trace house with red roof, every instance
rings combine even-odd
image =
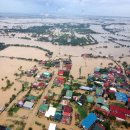
[[[39,89],[45,88],[46,86],[47,85],[43,82],[36,82],[32,84],[32,88]]]
[[[54,86],[60,86],[64,84],[65,82],[65,77],[61,76],[57,76],[59,77],[56,77],[53,83]]]
[[[118,106],[112,105],[110,107],[110,114],[111,116],[115,116],[117,120],[126,120],[126,116],[130,116],[130,110],[129,110],[126,108],[122,108]]]
[[[64,74],[64,70],[59,70],[58,73],[59,76],[63,76]]]
[[[95,105],[93,109],[99,111],[101,111],[104,115],[108,116],[109,115],[109,111],[106,110],[100,107],[96,106]]]
[[[64,124],[70,124],[72,112],[73,111],[72,107],[68,106],[64,106],[63,113],[62,121],[60,121]]]

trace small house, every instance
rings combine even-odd
[[[63,76],[64,74],[64,70],[59,70],[58,73],[59,76]]]
[[[96,88],[96,95],[98,96],[102,96],[103,92],[102,88]]]
[[[88,130],[96,121],[97,120],[97,116],[93,113],[90,113],[81,123],[81,124],[84,129],[84,130]]]
[[[63,113],[64,116],[71,116],[73,110],[72,107],[68,106],[64,106]]]
[[[67,90],[66,92],[66,96],[65,94],[64,98],[69,99],[71,99],[73,94],[73,91],[71,90]]]
[[[64,89],[66,90],[70,90],[71,87],[67,84],[64,84]]]
[[[30,95],[26,97],[26,101],[33,102],[34,102],[38,99],[36,98],[38,97]]]
[[[41,104],[39,108],[39,109],[38,113],[44,115],[48,109],[49,108],[48,104]]]
[[[94,97],[90,95],[88,96],[87,97],[87,102],[89,103],[93,103],[94,101]]]
[[[48,130],[56,130],[56,126],[57,128],[56,124],[52,123],[50,123]]]
[[[94,90],[93,87],[83,86],[80,87],[81,90],[92,91]]]
[[[59,121],[61,121],[62,117],[62,112],[56,111],[54,118],[54,120]]]
[[[102,97],[98,97],[96,101],[96,104],[103,105],[104,103],[104,98]]]
[[[102,125],[98,123],[96,123],[92,128],[91,130],[105,130],[105,127]]]
[[[64,106],[65,106],[69,105],[70,101],[68,100],[62,100],[60,104]]]
[[[116,99],[117,100],[123,102],[127,102],[128,100],[128,98],[126,94],[125,93],[117,92],[115,93]]]
[[[33,109],[34,103],[32,102],[26,101],[23,106],[23,108],[25,108],[31,110]]]
[[[51,105],[47,111],[46,110],[45,117],[54,117],[54,116],[56,112],[56,108],[52,106]]]

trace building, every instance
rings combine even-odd
[[[115,116],[117,120],[125,121],[126,120],[126,116],[128,116],[129,118],[130,114],[130,110],[127,110],[129,109],[118,107],[120,106],[111,105],[110,108],[110,114],[111,116]]]
[[[96,88],[96,95],[98,96],[102,96],[103,92],[102,88]]]
[[[97,122],[91,130],[105,130],[105,127],[102,125],[98,123]]]
[[[81,123],[82,127],[86,130],[87,130],[96,122],[97,118],[97,117],[94,113],[90,113]]]
[[[45,117],[54,117],[56,112],[56,108],[52,106],[50,106],[48,110],[47,112],[46,110]]]
[[[71,90],[67,90],[66,92],[66,96],[65,94],[64,98],[69,99],[71,99],[73,94],[73,91]]]
[[[23,106],[23,107],[31,110],[32,108],[33,110],[34,103],[32,102],[26,101]]]
[[[64,124],[65,124],[69,125],[71,121],[71,117],[73,109],[71,108],[73,107],[68,106],[64,106],[63,112],[62,116],[63,114],[61,122]]]
[[[50,123],[48,130],[56,130],[56,126],[57,128],[56,124],[52,123]]]
[[[49,107],[48,104],[41,104],[39,108],[39,114],[40,114],[44,115],[46,111],[47,111]]]
[[[127,102],[128,100],[128,98],[126,94],[125,93],[117,92],[115,93],[116,99],[117,100],[123,102]]]
[[[94,90],[93,87],[83,86],[80,87],[81,90],[92,91]]]
[[[87,102],[89,103],[93,103],[94,101],[94,97],[90,95],[88,95],[87,98]]]

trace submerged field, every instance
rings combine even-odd
[[[18,60],[2,59],[0,59],[0,67],[1,65],[0,74],[0,93],[1,99],[4,99],[0,101],[0,106],[4,106],[5,103],[7,103],[13,94],[17,94],[21,88],[22,87],[20,83],[15,80],[17,77],[13,74],[18,73],[19,73],[18,69],[19,69],[21,65],[22,67],[23,68],[21,69],[26,70],[34,66],[36,64],[32,62],[23,61],[25,62]],[[2,87],[5,87],[7,85],[6,82],[7,80],[11,80],[10,81],[15,83],[9,88],[11,89],[8,89],[5,91],[2,90]],[[27,79],[26,79],[26,80],[30,81]]]
[[[32,59],[45,60],[48,58],[45,56],[46,52],[44,52],[44,51],[33,48],[19,47],[9,47],[7,48],[2,51],[0,51],[0,56],[16,57],[20,57],[28,59],[31,58]]]

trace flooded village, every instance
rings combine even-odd
[[[77,21],[70,19],[58,19],[54,20],[46,19],[42,21],[39,19],[33,19],[34,23],[29,23],[32,19],[8,19],[4,18],[0,20],[0,99],[0,130],[121,130],[121,129],[125,130],[130,129],[130,45],[127,43],[130,41],[130,37],[124,34],[130,33],[130,24],[127,19],[120,21],[116,19],[111,23],[110,21],[102,19],[99,20],[95,19],[90,19]],[[75,42],[78,45],[74,45]]]

